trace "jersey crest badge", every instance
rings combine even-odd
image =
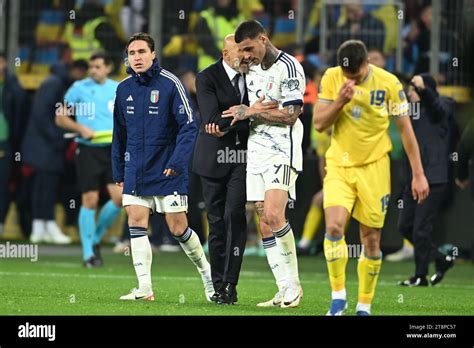
[[[157,103],[159,99],[159,91],[157,90],[152,90],[151,92],[150,99],[151,103]]]
[[[352,114],[353,118],[357,120],[360,119],[362,110],[361,109],[359,106],[354,106],[352,109]]]

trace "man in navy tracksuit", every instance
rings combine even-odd
[[[204,284],[206,296],[208,300],[214,292],[209,265],[197,235],[188,225],[186,214],[188,207],[187,201],[188,185],[188,166],[194,143],[197,129],[187,93],[177,77],[160,67],[155,57],[154,42],[149,34],[139,33],[131,37],[126,48],[130,67],[127,72],[131,75],[120,83],[117,89],[115,102],[112,153],[114,181],[123,188],[123,205],[127,212],[130,231],[133,262],[140,286],[127,295],[120,297],[124,300],[154,300],[151,281],[151,269],[152,253],[147,233],[150,213],[156,212],[164,214],[170,230],[192,262],[196,265]]]

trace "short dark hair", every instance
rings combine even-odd
[[[71,65],[71,69],[79,69],[85,71],[89,70],[88,69],[88,65],[87,61],[83,59],[81,59],[73,61]]]
[[[337,64],[345,71],[354,74],[358,72],[363,63],[367,61],[368,56],[366,46],[362,41],[358,40],[348,40],[341,44],[337,52]]]
[[[235,43],[239,43],[248,38],[253,40],[262,34],[266,34],[265,30],[261,23],[256,20],[248,20],[239,24],[235,32]]]
[[[128,54],[128,48],[130,44],[134,41],[141,40],[147,42],[147,44],[151,51],[152,53],[155,49],[155,43],[152,37],[147,33],[142,32],[138,32],[138,33],[133,34],[128,41],[126,45],[125,50]]]
[[[108,66],[112,64],[112,60],[109,54],[103,51],[96,51],[98,52],[94,52],[89,59],[89,61],[92,61],[98,59],[103,59],[104,63],[104,64]]]

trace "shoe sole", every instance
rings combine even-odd
[[[259,303],[255,306],[262,308],[268,308],[277,307],[281,307],[281,301],[277,303],[276,303],[272,300],[269,301],[260,303]]]
[[[121,296],[120,300],[131,301],[154,301],[155,299],[154,294],[151,295],[147,297],[137,299],[135,298],[122,298]]]

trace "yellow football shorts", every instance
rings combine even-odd
[[[390,196],[390,161],[388,153],[378,160],[363,166],[352,167],[326,166],[327,173],[324,179],[323,191],[324,195],[324,208],[336,206],[344,206],[351,215],[361,223],[369,227],[378,228],[382,228],[387,210]]]

